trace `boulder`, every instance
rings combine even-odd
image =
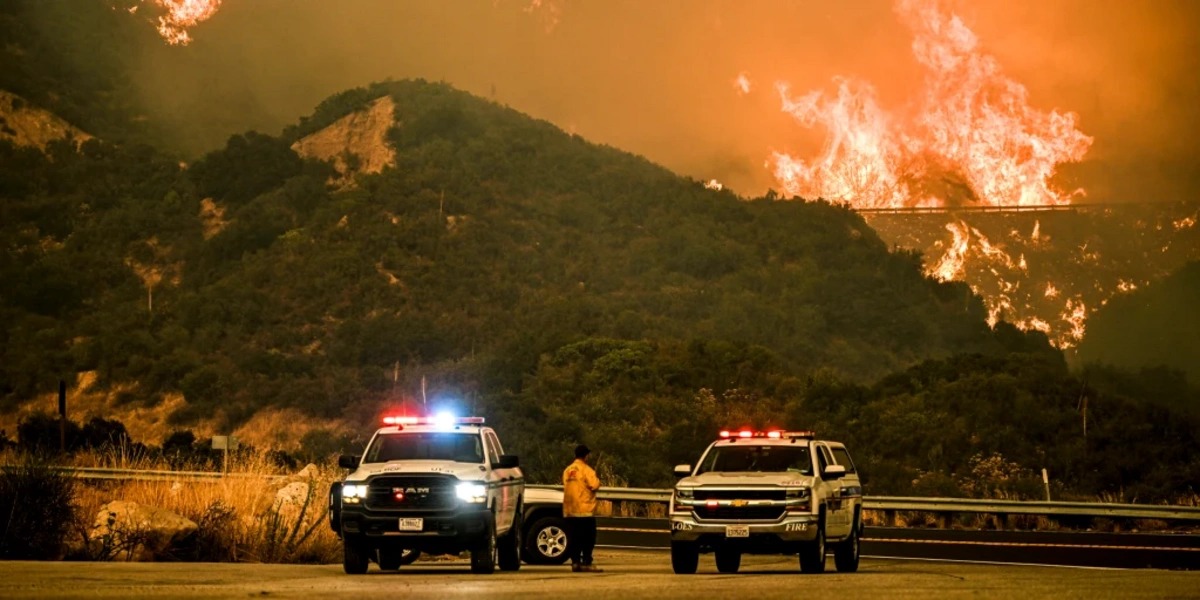
[[[128,501],[111,501],[100,508],[88,538],[103,554],[117,560],[136,561],[151,561],[161,556],[174,545],[196,532],[199,527],[195,522],[168,510]]]
[[[310,488],[308,483],[297,481],[289,484],[281,488],[276,492],[275,501],[275,505],[281,507],[302,505],[308,497]]]
[[[318,477],[318,468],[315,464],[309,463],[293,477],[297,479],[312,479]]]

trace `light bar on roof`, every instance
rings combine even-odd
[[[720,438],[725,439],[765,438],[772,439],[811,439],[815,438],[815,433],[811,431],[785,431],[779,430],[757,431],[743,429],[738,431],[722,430],[719,433]]]
[[[383,424],[400,426],[409,425],[438,425],[443,426],[466,425],[482,425],[486,420],[482,417],[449,417],[445,415],[422,417],[402,416],[385,416],[382,420]]]

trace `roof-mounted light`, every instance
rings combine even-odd
[[[761,438],[776,439],[811,439],[815,438],[815,433],[811,431],[786,431],[778,430],[756,431],[745,429],[735,431],[721,430],[719,434],[720,438],[727,439]]]
[[[457,417],[447,414],[440,414],[436,416],[426,417],[396,416],[385,416],[382,420],[383,424],[388,425],[402,426],[409,425],[433,425],[441,427],[452,427],[458,425],[482,425],[486,420],[482,417]]]

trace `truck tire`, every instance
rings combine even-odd
[[[671,541],[671,561],[673,570],[675,574],[694,574],[697,572],[699,557],[699,551],[697,546],[693,543]]]
[[[366,574],[369,564],[369,553],[355,544],[348,540],[343,543],[343,566],[345,574],[356,575]]]
[[[741,553],[735,550],[718,550],[715,555],[717,570],[721,573],[737,573],[740,567]]]
[[[535,519],[530,527],[525,530],[523,537],[525,541],[523,558],[528,564],[549,565],[562,565],[569,559],[570,541],[566,521],[558,516],[548,516]]]
[[[807,544],[801,550],[799,554],[799,562],[801,573],[819,574],[825,571],[826,542],[825,537],[824,514],[818,522],[815,540]]]
[[[483,533],[470,550],[471,572],[477,574],[491,574],[495,572],[497,546],[496,531],[494,515],[486,511],[483,516]]]
[[[860,527],[858,519],[856,518],[852,527],[850,536],[845,540],[836,544],[834,551],[835,565],[838,572],[850,573],[857,572],[860,560]]]
[[[329,523],[332,530],[336,533],[340,535],[341,525],[341,493],[344,482],[335,482],[330,486],[329,499]]]
[[[380,549],[378,552],[378,558],[377,563],[382,571],[395,571],[399,569],[403,563],[404,550],[400,549]]]
[[[520,556],[521,546],[521,529],[523,525],[523,520],[520,512],[518,511],[508,532],[498,540],[498,548],[497,552],[499,568],[503,571],[519,571],[521,562]]]

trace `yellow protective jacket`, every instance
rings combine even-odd
[[[564,517],[593,517],[596,505],[596,491],[601,486],[594,470],[581,460],[577,459],[563,473],[564,496],[563,511]]]

